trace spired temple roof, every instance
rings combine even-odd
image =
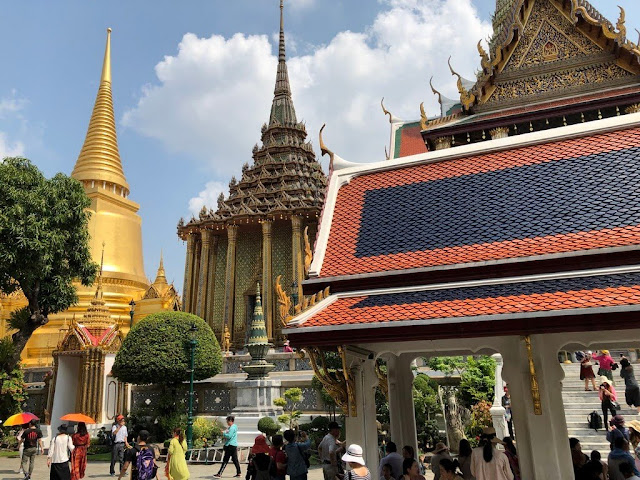
[[[129,187],[124,174],[118,148],[111,84],[111,31],[109,27],[108,31],[104,59],[99,88],[84,144],[81,151],[71,176],[77,180],[84,181],[108,182],[117,186],[123,190],[123,195],[127,196],[129,192]]]
[[[250,218],[275,217],[279,215],[303,214],[317,216],[322,208],[326,186],[326,177],[315,157],[311,143],[306,141],[307,134],[305,124],[298,121],[292,99],[286,61],[283,4],[281,0],[280,7],[280,31],[277,73],[271,110],[268,123],[263,124],[261,131],[261,145],[255,145],[252,152],[253,164],[245,163],[242,168],[242,176],[239,181],[234,177],[230,180],[228,197],[220,196],[216,211],[203,208],[198,219],[193,218],[185,226],[182,220],[178,226],[179,235],[194,227],[238,222]]]
[[[421,104],[419,121],[403,122],[389,113],[392,146],[385,161],[361,165],[334,162],[308,279],[303,284],[305,294],[312,294],[284,331],[295,345],[325,347],[357,343],[467,337],[631,328],[640,309],[640,189],[638,185],[640,166],[640,49],[625,37],[624,10],[614,27],[584,0],[498,0],[490,55],[479,45],[482,68],[475,84],[465,80],[449,65],[458,85],[461,101],[453,105],[431,85],[441,104],[440,117],[428,119]],[[417,143],[418,132],[423,137],[424,151]]]

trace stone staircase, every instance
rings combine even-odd
[[[593,450],[599,450],[605,458],[609,451],[609,445],[605,438],[606,432],[605,428],[596,432],[588,427],[588,415],[594,410],[602,415],[598,393],[592,391],[588,392],[584,391],[584,382],[579,379],[580,364],[562,364],[565,372],[565,378],[563,382],[563,399],[569,436],[580,439],[583,452],[588,454]],[[624,381],[616,375],[614,370],[615,387],[622,410],[618,413],[623,415],[627,421],[637,418],[637,413],[635,409],[629,409],[624,400]],[[596,378],[596,385],[599,385],[598,378]],[[594,371],[597,372],[597,366],[594,366]]]

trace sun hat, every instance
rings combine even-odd
[[[503,442],[499,439],[496,436],[496,432],[495,428],[491,427],[485,427],[482,432],[482,436],[488,438],[486,439],[490,439],[491,443],[498,444],[502,444]]]
[[[636,420],[633,420],[627,424],[627,427],[634,430],[636,432],[640,434],[640,421]]]
[[[349,463],[356,463],[364,466],[365,464],[363,457],[363,451],[362,447],[356,444],[350,444],[346,452],[342,457],[342,461]]]
[[[118,415],[116,418],[116,420],[117,422],[125,418],[123,415]]]
[[[601,376],[600,379],[600,383],[606,383],[611,386],[611,380],[609,380],[609,378],[605,376]]]
[[[251,452],[254,454],[267,453],[269,452],[269,447],[266,442],[266,438],[262,435],[258,435],[255,439],[253,447],[251,448]]]
[[[625,420],[623,416],[621,415],[614,415],[610,421],[611,426],[612,425],[621,426],[625,424]]]
[[[605,350],[601,350],[601,353],[605,355],[609,355],[610,354],[609,350],[603,349]]]
[[[434,454],[437,454],[448,450],[448,447],[442,442],[440,442],[435,445]]]

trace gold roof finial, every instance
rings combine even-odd
[[[95,297],[97,299],[103,299],[102,280],[103,269],[104,257],[104,252],[106,243],[103,240],[102,245],[101,260],[99,273],[98,278],[98,285],[96,290]]]
[[[460,101],[465,110],[469,110],[475,101],[475,95],[465,89],[463,85],[462,78],[458,73],[453,70],[451,63],[451,57],[449,57],[448,62],[449,67],[452,74],[453,75],[457,76],[457,86],[460,96]]]
[[[107,38],[103,64],[98,92],[84,143],[72,173],[72,177],[82,182],[94,182],[94,186],[102,187],[109,183],[108,188],[113,188],[117,194],[127,196],[129,192],[129,187],[124,174],[118,148],[111,85],[112,80],[111,71],[111,30],[110,27],[107,31]]]
[[[383,101],[384,103],[384,98],[383,96],[380,103],[381,103],[382,110],[384,114],[389,116],[389,123],[393,123],[393,116],[385,107]]]
[[[481,64],[485,72],[489,72],[491,69],[491,64],[489,56],[486,51],[483,47],[482,44],[482,40],[478,40],[477,48],[481,58]]]
[[[432,81],[433,80],[433,76],[432,76],[429,81],[430,86],[433,93],[438,96],[438,101],[441,106],[442,104],[442,96],[440,92],[434,88]]]
[[[420,107],[421,121],[420,119],[421,130],[426,130],[427,128],[428,120],[424,107],[424,102],[421,102]]]
[[[163,262],[163,253],[161,249],[161,255],[156,277],[153,283],[154,285],[158,286],[159,284],[168,285],[167,279],[166,278],[166,274]]]

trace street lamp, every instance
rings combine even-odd
[[[189,398],[188,409],[187,430],[186,432],[188,449],[190,450],[193,445],[193,408],[194,386],[195,355],[195,350],[197,343],[196,336],[197,328],[195,324],[192,324],[190,331],[191,332],[190,349],[190,381]]]
[[[135,307],[136,304],[133,298],[129,304],[131,308],[129,313],[130,315],[130,328],[134,327],[133,326],[133,321],[134,317]]]

